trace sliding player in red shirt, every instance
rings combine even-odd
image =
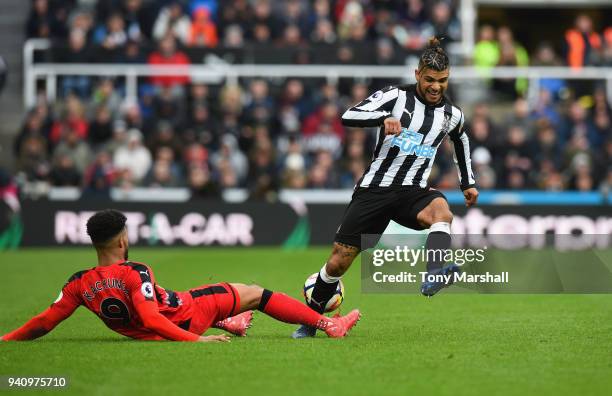
[[[34,339],[45,335],[82,305],[97,315],[111,330],[131,338],[146,340],[163,340],[213,342],[229,341],[228,335],[200,336],[211,327],[218,327],[238,335],[244,335],[250,324],[253,309],[257,309],[276,319],[287,323],[308,325],[324,331],[331,337],[343,337],[356,324],[360,315],[358,310],[351,311],[348,315],[329,318],[318,313],[291,297],[253,285],[226,283],[206,285],[184,292],[174,292],[158,285],[150,268],[144,264],[128,261],[128,242],[125,216],[116,210],[104,210],[93,215],[87,222],[87,231],[97,252],[98,266],[74,274],[63,287],[57,300],[46,310],[33,318],[24,325],[0,338],[4,341]]]

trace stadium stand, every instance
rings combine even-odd
[[[394,79],[339,79],[336,84],[322,78],[240,78],[233,82],[207,83],[186,75],[139,77],[137,101],[124,100],[127,82],[121,78],[76,75],[59,77],[56,100],[51,102],[41,86],[34,105],[27,110],[12,147],[18,182],[80,187],[85,194],[108,195],[111,187],[188,187],[196,197],[215,197],[228,188],[246,188],[252,198],[264,198],[281,188],[351,189],[369,162],[374,136],[368,131],[344,128],[339,121],[343,110]],[[449,47],[462,40],[457,1],[375,1],[327,0],[274,2],[267,0],[246,1],[33,0],[25,28],[27,37],[50,39],[50,48],[37,54],[36,62],[172,65],[189,65],[212,59],[230,64],[309,64],[406,65],[431,35],[439,35]],[[612,186],[612,111],[604,85],[597,81],[578,81],[549,78],[540,80],[537,95],[528,99],[528,78],[485,78],[478,84],[481,99],[467,108],[474,164],[481,189],[522,189],[597,191]],[[509,26],[480,25],[472,62],[484,71],[496,66],[612,66],[612,26],[596,25],[588,14],[581,14],[556,42],[520,43]],[[431,176],[432,185],[444,189],[455,189],[457,177],[448,143],[443,146]]]

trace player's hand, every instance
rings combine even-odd
[[[224,334],[220,335],[202,336],[199,337],[198,342],[230,342],[230,337]]]
[[[392,117],[389,117],[384,120],[385,135],[393,135],[397,136],[401,131],[402,127],[400,121]]]
[[[463,191],[464,196],[466,205],[468,207],[475,205],[477,201],[479,194],[478,190],[476,188],[472,187]]]

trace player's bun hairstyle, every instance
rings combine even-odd
[[[94,245],[100,245],[104,244],[120,233],[124,229],[127,217],[118,211],[110,209],[104,210],[96,213],[88,219],[86,227],[87,229],[87,233],[90,237]]]
[[[427,45],[420,58],[418,68],[420,71],[424,68],[428,68],[437,71],[442,71],[446,70],[449,66],[449,60],[448,56],[444,50],[441,45],[441,40],[436,37],[431,37],[429,40]]]

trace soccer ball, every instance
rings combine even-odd
[[[342,280],[340,280],[337,287],[336,291],[332,298],[328,301],[325,308],[325,312],[330,312],[334,311],[339,308],[343,301],[344,297],[344,286]],[[306,303],[309,304],[311,300],[312,294],[318,275],[318,273],[314,273],[306,279],[303,290],[303,293]]]

